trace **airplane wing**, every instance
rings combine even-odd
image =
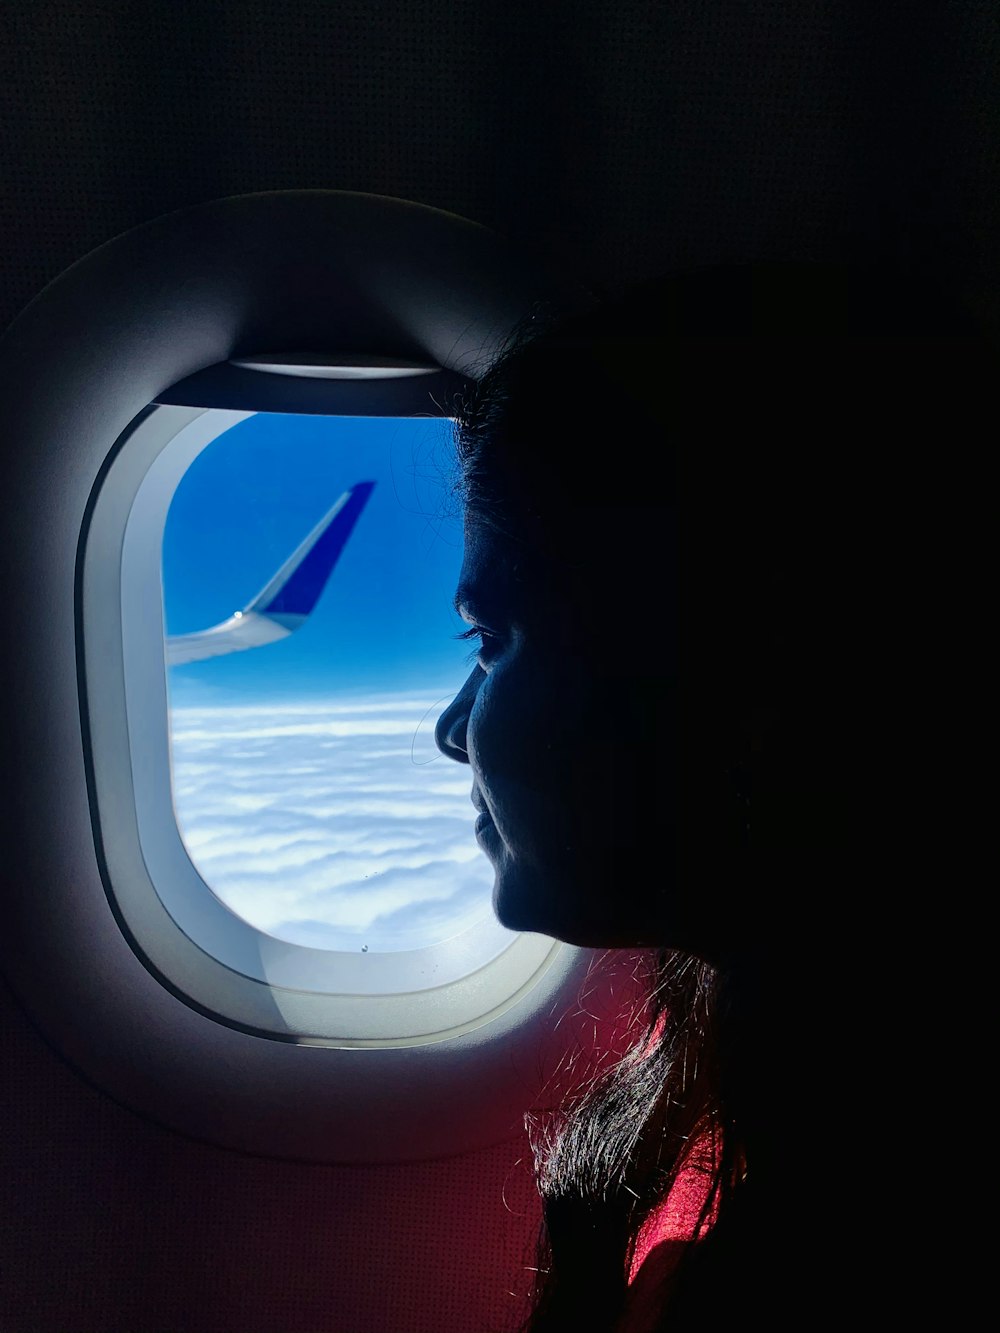
[[[165,641],[167,665],[179,665],[261,646],[284,638],[302,625],[312,611],[374,487],[375,482],[365,481],[356,484],[344,493],[254,599],[226,620],[207,629],[188,634],[168,636]]]

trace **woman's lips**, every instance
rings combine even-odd
[[[492,825],[492,819],[488,812],[482,811],[477,817],[475,824],[475,833],[478,837],[484,829]]]

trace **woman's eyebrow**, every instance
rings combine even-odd
[[[459,616],[467,620],[473,620],[481,618],[488,619],[497,613],[497,605],[479,589],[470,584],[460,584],[456,591],[453,601],[453,608]]]
[[[469,620],[474,619],[476,615],[476,606],[473,594],[469,588],[460,586],[456,591],[453,601],[453,607],[456,613],[464,619]]]

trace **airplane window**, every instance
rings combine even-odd
[[[451,444],[448,419],[338,418],[256,412],[223,431],[193,459],[173,493],[162,537],[162,567],[173,808],[184,847],[205,883],[236,915],[271,937],[305,947],[370,953],[427,948],[490,918],[491,867],[474,842],[469,776],[442,760],[433,742],[433,723],[467,672],[465,647],[452,639],[461,624],[450,607],[463,549],[458,515],[449,512],[446,463]]]
[[[331,191],[256,194],[170,215],[102,246],[41,293],[10,347],[34,371],[22,410],[37,487],[23,491],[46,558],[29,560],[39,609],[32,669],[44,683],[46,736],[59,737],[67,764],[36,766],[37,868],[52,891],[25,893],[13,918],[9,953],[55,1049],[117,1100],[159,1122],[239,1150],[316,1161],[422,1160],[500,1141],[522,1117],[526,1080],[563,1059],[564,1026],[554,1036],[551,1014],[582,987],[591,957],[541,934],[506,931],[491,911],[492,869],[475,841],[470,778],[436,751],[433,724],[469,670],[452,601],[462,553],[460,516],[450,498],[453,452],[445,409],[503,330],[550,287],[484,229],[413,203]],[[81,362],[78,312],[97,308],[93,351]],[[58,840],[44,832],[57,805],[62,813]],[[288,349],[300,318],[304,351]]]
[[[317,414],[157,404],[139,416],[120,441],[94,499],[81,573],[85,708],[97,833],[109,903],[134,950],[175,993],[230,1022],[297,1041],[367,1044],[438,1041],[504,1013],[554,965],[559,950],[551,939],[504,929],[491,910],[493,870],[475,842],[470,778],[438,755],[433,724],[467,673],[467,646],[453,639],[461,623],[450,606],[461,561],[461,519],[451,496],[451,425],[442,417]]]

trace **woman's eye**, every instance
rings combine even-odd
[[[476,624],[463,632],[452,636],[458,640],[471,640],[477,638],[481,640],[481,647],[466,657],[466,665],[478,660],[488,660],[495,655],[500,646],[499,636],[489,630]]]

